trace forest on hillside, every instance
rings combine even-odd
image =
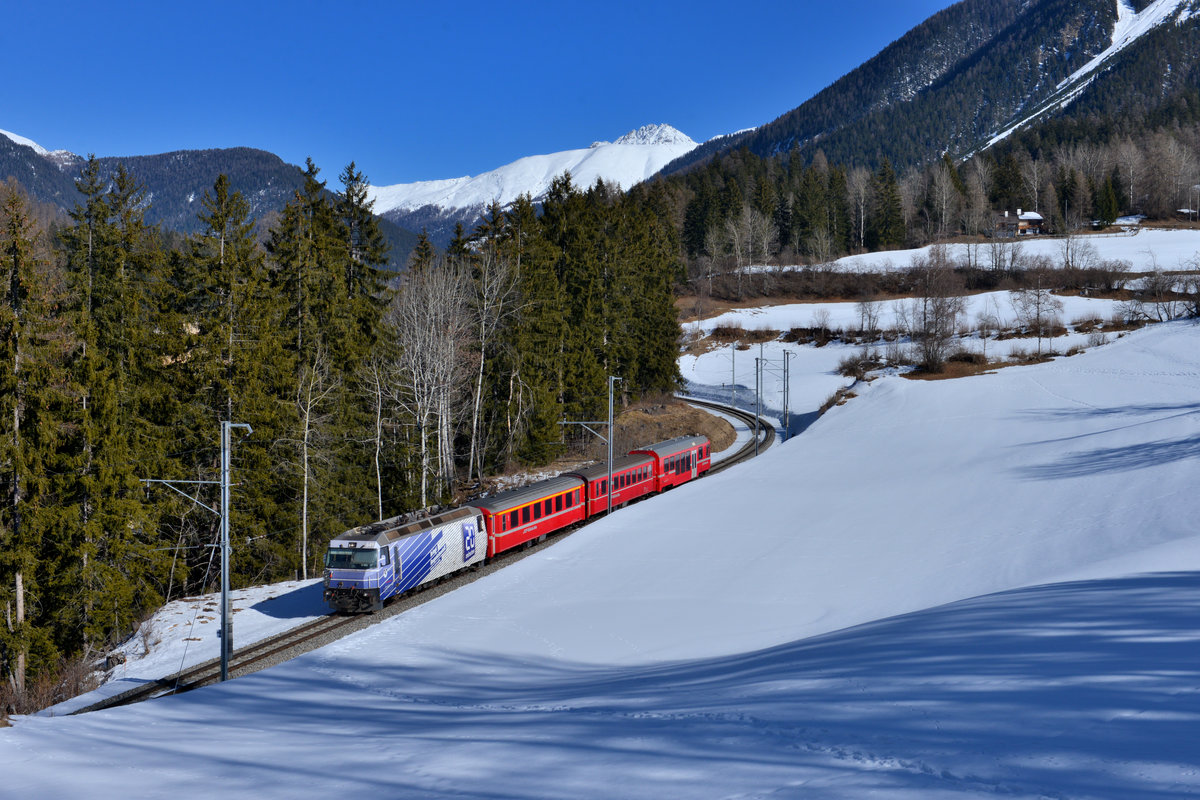
[[[478,230],[460,233],[445,253],[421,238],[402,276],[382,269],[389,258],[360,173],[350,164],[331,193],[310,160],[303,181],[260,244],[248,203],[223,174],[202,197],[199,232],[186,238],[148,224],[145,188],[121,165],[108,171],[93,157],[74,181],[79,194],[68,223],[58,225],[11,182],[0,195],[0,251],[3,255],[0,354],[0,674],[11,697],[21,698],[31,681],[52,679],[69,659],[85,664],[166,600],[213,589],[218,578],[213,562],[218,533],[219,432],[222,420],[248,425],[253,433],[233,441],[231,519],[234,585],[316,575],[325,541],[353,525],[451,500],[512,463],[544,464],[564,448],[563,419],[596,419],[607,405],[607,375],[620,376],[624,400],[676,388],[679,329],[671,291],[683,275],[679,244],[662,186],[620,193],[601,184],[582,190],[564,176],[556,181],[539,214],[527,196],[506,211],[494,206]],[[175,491],[146,479],[175,481]]]
[[[675,215],[687,263],[690,289],[694,294],[732,300],[777,292],[770,267],[806,266],[817,272],[837,258],[853,253],[915,247],[944,241],[982,241],[993,236],[1004,213],[1034,212],[1043,217],[1042,233],[1063,234],[1106,227],[1123,215],[1140,215],[1163,222],[1194,222],[1200,214],[1200,123],[1182,125],[1176,121],[1137,138],[1125,133],[1073,137],[1058,124],[1042,126],[960,163],[946,156],[923,167],[911,167],[899,174],[886,160],[878,169],[829,163],[822,151],[806,162],[797,152],[763,159],[745,148],[731,152],[683,174],[662,179],[674,199]],[[839,282],[825,282],[830,292],[845,291]]]

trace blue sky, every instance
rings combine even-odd
[[[582,147],[656,121],[670,123],[698,141],[769,121],[794,107],[951,2],[944,0],[781,2],[518,2],[225,2],[7,3],[0,32],[0,65],[6,78],[0,91],[0,127],[52,148],[108,156],[137,155],[182,149],[257,146],[299,165],[310,155],[331,182],[351,159],[378,185],[478,174],[524,156]]]

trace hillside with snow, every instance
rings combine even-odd
[[[668,163],[695,148],[698,144],[670,125],[646,125],[622,136],[613,142],[596,142],[587,148],[525,157],[480,175],[369,188],[375,213],[413,230],[429,229],[436,240],[450,230],[457,221],[465,221],[468,229],[494,200],[505,207],[526,193],[536,201],[543,197],[556,177],[569,172],[575,185],[587,187],[602,179],[626,189],[654,175]]]
[[[961,0],[931,15],[866,62],[774,120],[726,140],[707,142],[666,168],[670,172],[681,171],[721,154],[744,148],[764,158],[793,152],[807,164],[820,151],[830,163],[877,167],[886,159],[899,173],[948,155],[964,159],[1012,136],[1063,123],[1076,133],[1102,121],[1105,128],[1137,136],[1151,120],[1154,127],[1184,120],[1197,79],[1200,49],[1200,0]],[[1049,141],[1062,138],[1060,133],[1048,133]]]
[[[1108,45],[1086,63],[1056,85],[1052,93],[1040,101],[1032,111],[1023,111],[1008,125],[989,139],[984,147],[989,147],[1006,138],[1014,132],[1026,128],[1038,119],[1068,106],[1086,90],[1120,54],[1158,27],[1173,21],[1177,24],[1182,24],[1198,13],[1192,0],[1152,0],[1140,11],[1135,10],[1129,0],[1116,0],[1117,16]]]
[[[19,717],[0,736],[0,775],[12,796],[225,797],[364,795],[396,797],[645,798],[1139,798],[1200,796],[1200,669],[1196,604],[1200,597],[1200,494],[1200,327],[1190,320],[1142,329],[1070,358],[954,381],[918,382],[892,374],[855,387],[857,396],[751,463],[620,511],[502,571],[285,665],[186,695],[78,717]],[[312,587],[298,586],[256,609],[277,619],[310,615]],[[824,370],[796,366],[797,387]],[[210,629],[196,646],[216,647]]]

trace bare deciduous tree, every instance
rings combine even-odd
[[[704,252],[702,258],[703,277],[707,280],[707,294],[712,295],[714,276],[719,273],[720,263],[725,253],[725,242],[717,225],[712,225],[706,230],[704,240]]]
[[[827,265],[833,260],[834,250],[834,244],[833,239],[826,228],[817,226],[806,240],[805,247],[812,262],[819,267]]]
[[[1154,269],[1143,276],[1140,289],[1128,308],[1131,317],[1158,322],[1166,321],[1180,317],[1186,313],[1188,306],[1185,295],[1177,290],[1177,281],[1175,276],[1165,273],[1154,264]]]
[[[318,473],[319,467],[328,465],[332,459],[325,442],[326,430],[332,420],[332,410],[328,401],[340,387],[340,381],[332,375],[327,352],[320,344],[313,354],[311,361],[305,364],[297,384],[295,400],[299,423],[296,442],[298,449],[298,465],[301,475],[301,543],[300,552],[302,560],[301,579],[308,579],[308,546],[311,498],[315,487],[319,482]]]
[[[1021,244],[1013,238],[995,237],[989,241],[987,248],[988,262],[991,269],[997,271],[1013,270],[1020,264],[1022,251]]]
[[[1069,229],[1060,240],[1058,244],[1061,263],[1064,269],[1089,269],[1095,266],[1098,260],[1098,253],[1094,245],[1083,236]]]
[[[872,179],[871,173],[864,168],[859,167],[851,170],[847,177],[847,195],[853,209],[854,217],[856,245],[861,249],[865,246],[865,222],[870,203]]]
[[[982,346],[982,355],[986,361],[987,355],[987,342],[990,337],[997,334],[1001,330],[1002,324],[1000,317],[998,304],[994,296],[990,296],[985,304],[984,308],[976,317],[976,329],[980,335]]]
[[[936,245],[929,250],[928,256],[914,255],[910,271],[916,296],[911,302],[907,314],[910,335],[917,350],[918,361],[924,369],[930,372],[939,372],[943,369],[957,326],[959,316],[964,309],[962,280],[953,272],[946,246]]]
[[[1046,265],[1038,265],[1027,272],[1025,286],[1012,293],[1012,304],[1017,320],[1024,326],[1034,331],[1037,341],[1037,352],[1040,357],[1042,351],[1042,339],[1049,335],[1054,327],[1060,324],[1059,315],[1063,308],[1063,303],[1052,292],[1052,270]]]
[[[494,248],[485,247],[476,259],[476,271],[471,306],[474,313],[474,345],[478,351],[477,366],[472,395],[472,405],[468,467],[468,480],[474,474],[482,477],[483,448],[480,442],[480,426],[486,360],[497,331],[516,310],[518,272]]]
[[[388,416],[386,364],[377,356],[373,356],[361,366],[358,372],[358,384],[360,391],[369,402],[373,418],[372,432],[370,443],[373,449],[373,464],[375,476],[377,500],[377,519],[384,519],[383,505],[382,456],[385,441],[384,437]]]
[[[868,342],[874,342],[878,337],[881,302],[873,297],[865,296],[856,304],[860,320],[860,333],[866,337]]]
[[[453,432],[456,394],[466,382],[464,352],[471,338],[472,317],[470,313],[468,279],[459,265],[439,259],[428,267],[411,273],[385,314],[385,321],[397,341],[399,354],[393,367],[389,390],[394,402],[407,414],[415,429],[416,443],[420,457],[420,501],[423,507],[430,505],[430,478],[437,477],[439,491],[446,491],[453,478]]]
[[[727,220],[725,224],[726,241],[729,250],[733,256],[733,262],[736,278],[736,291],[738,299],[743,298],[743,281],[747,270],[753,260],[754,244],[751,217],[752,210],[747,203],[738,215]]]
[[[1138,201],[1141,182],[1144,170],[1144,159],[1141,147],[1126,135],[1117,143],[1115,149],[1115,157],[1123,180],[1126,185],[1128,196],[1126,210],[1132,213],[1138,210],[1140,205]]]
[[[954,184],[954,180],[948,167],[944,164],[938,164],[933,170],[930,188],[931,200],[935,210],[937,223],[936,236],[940,239],[948,235],[949,220],[954,213],[957,199],[957,190]]]
[[[1041,160],[1024,155],[1019,164],[1019,172],[1023,190],[1026,196],[1032,203],[1032,211],[1040,213],[1041,208],[1041,191],[1045,178],[1046,169],[1044,164]]]

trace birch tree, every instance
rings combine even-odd
[[[516,311],[518,273],[492,242],[485,245],[473,263],[473,290],[470,304],[474,329],[474,344],[477,354],[472,396],[467,479],[483,476],[483,449],[480,428],[487,362],[495,346],[498,331]]]
[[[415,430],[416,448],[419,458],[419,499],[422,507],[430,506],[433,487],[440,493],[448,489],[453,479],[453,438],[456,395],[464,381],[463,354],[471,333],[468,279],[462,269],[453,263],[437,259],[429,267],[413,272],[391,303],[385,315],[385,322],[398,345],[398,355],[392,370],[389,392],[395,403],[405,412]]]
[[[308,545],[310,530],[311,502],[322,468],[327,468],[332,460],[327,445],[328,428],[332,419],[331,398],[340,387],[340,381],[332,373],[327,353],[322,345],[318,345],[304,365],[296,388],[295,405],[299,422],[296,439],[298,475],[300,482],[300,537],[301,579],[308,578]]]
[[[848,175],[846,185],[848,198],[854,213],[855,243],[859,248],[865,248],[866,224],[871,198],[872,174],[864,168],[855,168]]]

